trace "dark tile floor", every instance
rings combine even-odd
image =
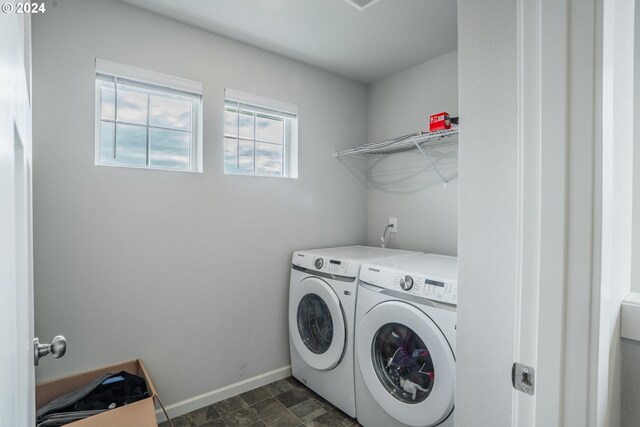
[[[238,427],[242,426],[295,427],[303,426],[314,427],[355,427],[359,426],[356,420],[351,418],[293,378],[289,377],[200,409],[172,419],[174,427],[214,427],[223,426]],[[163,422],[159,427],[169,427],[169,423]]]

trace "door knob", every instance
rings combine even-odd
[[[38,366],[40,358],[50,354],[56,359],[61,357],[65,355],[67,345],[65,337],[60,335],[53,338],[51,344],[42,344],[39,342],[39,338],[34,338],[34,365]]]

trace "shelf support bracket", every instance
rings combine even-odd
[[[440,172],[435,163],[425,152],[416,141],[414,144],[417,148],[419,151],[425,158],[429,163],[440,178],[442,180],[444,188],[448,188],[447,187],[448,182]]]

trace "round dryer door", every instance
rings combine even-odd
[[[371,394],[383,410],[400,422],[410,426],[424,427],[437,425],[449,416],[454,407],[455,375],[455,359],[451,348],[446,338],[430,317],[413,305],[397,301],[388,301],[380,304],[371,309],[361,320],[356,335],[356,348],[359,367],[365,383]]]
[[[308,277],[297,284],[291,291],[291,298],[289,306],[289,327],[292,340],[299,354],[308,365],[317,370],[329,370],[335,367],[340,361],[345,350],[346,327],[343,313],[338,296],[326,282],[316,277]]]

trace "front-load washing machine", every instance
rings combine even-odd
[[[414,427],[453,426],[453,418],[455,383],[455,353],[457,286],[457,258],[430,254],[385,262],[367,263],[361,266],[356,313],[355,373],[356,381],[356,405],[359,423],[366,427],[410,426]]]
[[[356,417],[354,375],[354,361],[353,344],[356,298],[358,288],[357,279],[361,265],[365,262],[379,261],[418,255],[416,252],[361,246],[351,246],[325,249],[298,251],[293,254],[289,297],[289,332],[292,372],[293,376],[335,406],[352,417]]]

